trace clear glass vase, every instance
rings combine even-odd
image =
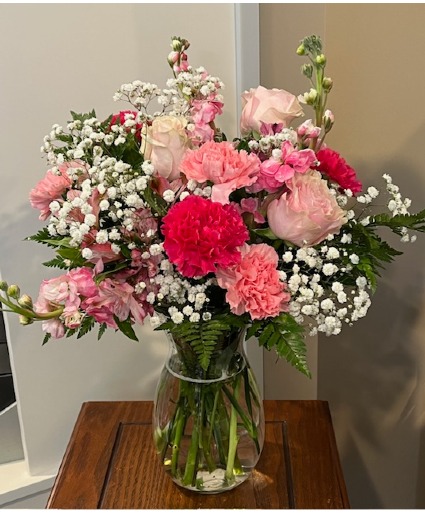
[[[183,341],[175,341],[170,335],[170,354],[161,374],[157,388],[153,416],[154,441],[159,456],[167,472],[178,486],[202,493],[218,493],[234,488],[248,478],[259,458],[264,440],[264,419],[263,404],[254,375],[245,356],[243,345],[245,332],[239,329],[229,333],[212,356],[207,370],[203,369],[190,344]]]

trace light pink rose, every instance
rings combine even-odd
[[[185,129],[187,124],[186,119],[180,116],[159,116],[154,119],[151,126],[146,128],[146,132],[142,130],[141,152],[146,160],[151,160],[156,172],[161,176],[171,181],[179,177],[179,164],[189,144],[189,140]]]
[[[330,234],[338,233],[342,225],[347,222],[346,212],[341,209],[329,189],[326,181],[322,179],[320,173],[312,171],[305,174],[296,174],[286,184],[289,190],[278,199],[273,200],[268,207],[267,214],[269,225],[274,234],[283,240],[287,240],[301,247],[315,245],[321,242]]]
[[[260,167],[260,161],[255,154],[249,154],[243,150],[238,152],[230,142],[221,142],[219,143],[211,141],[206,143],[196,150],[188,150],[181,164],[180,169],[188,179],[192,179],[200,183],[207,181],[213,182],[211,201],[223,204],[229,203],[229,195],[234,191],[240,188],[252,185],[257,179]]]
[[[277,269],[278,261],[278,256],[275,250],[267,244],[261,244],[249,245],[245,244],[241,248],[241,262],[232,268],[219,268],[216,273],[217,280],[220,287],[227,290],[226,299],[230,306],[232,313],[239,315],[248,312],[253,320],[277,316],[282,312],[288,311],[288,304],[290,297],[286,290],[286,284],[280,281]]]
[[[283,127],[288,127],[292,120],[297,117],[303,115],[303,110],[296,97],[292,94],[284,90],[272,89],[270,90],[260,86],[245,92],[242,97],[241,132],[243,136],[253,131],[260,133],[262,124],[283,124]]]

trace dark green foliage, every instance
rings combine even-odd
[[[254,321],[248,331],[247,337],[255,336],[258,338],[260,345],[264,347],[268,350],[274,349],[279,357],[283,358],[290,364],[305,375],[310,378],[311,376],[306,360],[306,347],[304,339],[304,328],[298,324],[292,316],[286,313],[284,313],[274,319],[269,319],[261,321]]]
[[[181,341],[189,345],[198,358],[201,368],[205,371],[207,371],[214,353],[218,348],[222,347],[227,335],[236,327],[242,328],[244,324],[240,317],[237,317],[230,315],[220,315],[208,321],[201,321],[197,323],[185,321],[178,325],[172,322],[167,322],[161,325],[157,330],[169,330],[177,344]]]
[[[122,321],[121,321],[115,316],[114,315],[114,319],[120,331],[126,336],[130,339],[134,341],[138,341],[138,339],[136,335],[132,326],[131,320],[129,319]]]

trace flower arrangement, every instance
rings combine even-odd
[[[3,308],[19,313],[23,325],[40,320],[46,338],[81,337],[98,325],[99,338],[108,327],[136,340],[133,324],[143,324],[148,317],[156,330],[167,330],[176,340],[186,368],[193,366],[209,379],[219,354],[227,347],[227,334],[247,327],[247,337],[256,336],[261,346],[274,351],[306,375],[310,375],[305,356],[304,332],[333,335],[366,315],[380,270],[402,252],[391,247],[381,236],[380,227],[386,227],[406,242],[416,240],[411,231],[425,231],[425,211],[410,214],[410,200],[403,197],[389,175],[383,175],[386,213],[375,213],[373,206],[381,192],[373,186],[365,187],[342,156],[324,143],[334,124],[334,115],[326,106],[333,83],[325,74],[326,60],[319,37],[307,36],[296,51],[307,60],[301,71],[311,84],[310,90],[298,97],[284,90],[257,88],[244,93],[239,137],[229,142],[215,123],[223,109],[222,82],[201,67],[190,67],[186,52],[190,43],[174,36],[168,60],[174,74],[164,89],[147,82],[136,81],[120,86],[113,99],[128,102],[131,107],[100,121],[94,112],[73,115],[66,128],[54,124],[42,147],[50,169],[30,193],[31,203],[47,226],[29,239],[53,247],[56,256],[43,265],[64,270],[60,276],[42,282],[37,301],[20,294],[18,286],[0,283]],[[174,412],[166,446],[180,446],[176,427],[187,424],[187,417]],[[237,456],[225,445],[226,478],[229,482],[237,467]],[[200,481],[190,453],[183,476],[188,485]],[[237,401],[227,396],[253,439],[259,442],[252,423],[241,415]],[[198,398],[213,408],[217,392],[212,388]],[[305,105],[312,109],[313,117],[301,123]],[[195,402],[194,392],[185,396],[185,402]],[[247,379],[248,398],[255,390]],[[230,414],[228,426],[236,425]]]

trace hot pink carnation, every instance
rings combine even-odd
[[[277,316],[284,311],[288,311],[288,304],[290,297],[285,288],[285,284],[280,281],[277,269],[278,261],[278,256],[275,250],[267,244],[245,245],[241,249],[242,258],[239,264],[229,269],[219,268],[216,273],[219,286],[227,290],[226,299],[230,306],[232,312],[238,315],[248,312],[253,320]]]
[[[338,205],[335,198],[331,193],[326,182],[317,171],[312,171],[305,174],[296,174],[287,183],[288,191],[282,194],[280,198],[272,201],[268,207],[267,214],[269,225],[274,234],[279,237],[301,247],[305,245],[310,246],[321,242],[330,234],[338,233],[342,225],[347,222],[346,213]]]
[[[228,204],[230,193],[240,188],[248,186],[256,182],[260,167],[260,162],[258,158],[255,154],[249,154],[245,151],[238,152],[230,142],[215,142],[211,141],[206,143],[196,150],[188,150],[180,165],[180,170],[185,174],[188,179],[193,179],[200,183],[207,181],[211,181],[213,183],[211,199],[222,204]]]
[[[203,276],[211,272],[215,272],[217,266],[227,267],[237,263],[240,259],[239,247],[248,239],[249,234],[240,215],[232,205],[223,205],[198,196],[192,195],[175,204],[163,219],[162,232],[164,236],[164,248],[171,262],[175,264],[179,272],[186,277]]]
[[[320,163],[316,168],[317,170],[326,175],[332,180],[338,183],[342,189],[349,189],[354,193],[358,193],[362,191],[362,184],[357,178],[355,170],[347,164],[347,162],[335,151],[329,148],[323,148],[317,154],[317,158]]]

